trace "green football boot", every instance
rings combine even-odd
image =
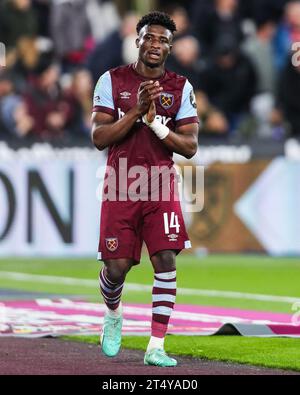
[[[101,347],[104,354],[109,357],[113,357],[117,355],[119,351],[121,346],[121,342],[122,326],[123,318],[121,314],[119,317],[113,317],[107,314],[104,316],[104,321],[100,338]]]
[[[177,366],[177,362],[174,358],[170,358],[165,352],[163,349],[153,349],[146,352],[144,358],[144,364],[147,365],[152,365],[162,367],[173,367]]]

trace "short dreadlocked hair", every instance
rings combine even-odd
[[[171,19],[169,15],[163,12],[158,11],[154,11],[147,14],[141,18],[137,25],[136,29],[138,34],[139,34],[142,28],[147,25],[158,25],[162,26],[171,31],[172,35],[177,30],[175,22]]]

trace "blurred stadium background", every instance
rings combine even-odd
[[[300,68],[291,63],[300,60],[295,49],[300,41],[300,1],[272,0],[249,1],[237,0],[154,1],[48,0],[3,0],[0,9],[0,41],[6,45],[6,65],[0,71],[0,256],[93,256],[97,246],[99,202],[95,198],[97,188],[102,176],[101,167],[105,162],[106,154],[95,150],[90,141],[90,120],[93,90],[100,75],[107,69],[135,61],[137,54],[134,44],[136,23],[140,15],[152,9],[168,11],[176,22],[178,29],[168,67],[189,78],[196,90],[199,115],[202,121],[199,137],[199,152],[191,163],[205,166],[205,208],[200,212],[186,217],[194,248],[193,252],[199,255],[210,253],[264,253],[276,256],[300,256],[300,219],[299,196],[300,174],[300,95]],[[176,156],[178,165],[186,163]]]
[[[300,296],[299,282],[300,266],[300,93],[300,56],[300,1],[274,0],[193,0],[187,1],[147,0],[2,0],[0,6],[0,42],[6,46],[5,64],[0,69],[0,299],[15,298],[17,294],[8,290],[18,290],[20,297],[30,297],[30,292],[85,295],[90,301],[99,300],[96,282],[98,271],[96,259],[99,231],[99,188],[103,175],[106,153],[97,151],[92,145],[90,136],[93,89],[100,75],[110,68],[135,61],[137,54],[134,44],[136,23],[143,13],[156,9],[169,12],[176,22],[178,30],[167,66],[175,71],[188,77],[196,91],[198,110],[202,125],[199,135],[199,152],[190,162],[175,156],[177,165],[205,165],[205,207],[200,213],[186,213],[186,219],[193,246],[192,250],[178,258],[178,287],[205,290],[204,294],[186,295],[178,293],[177,302],[183,303],[242,308],[293,314],[293,304]],[[128,282],[141,284],[152,284],[152,273],[148,260],[144,257],[142,264],[130,272]],[[132,302],[151,302],[151,292],[127,290],[124,301]],[[95,280],[95,286],[79,285],[74,279]],[[279,357],[280,351],[271,355],[269,366]],[[58,276],[65,278],[62,282],[56,280]],[[229,348],[225,358],[233,351]]]

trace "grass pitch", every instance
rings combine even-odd
[[[165,348],[168,353],[176,355],[184,355],[209,360],[247,364],[271,368],[278,368],[288,370],[300,371],[300,339],[270,338],[252,338],[228,336],[212,336],[208,337],[202,336],[176,336],[170,335],[166,337]],[[145,350],[148,343],[148,337],[131,337],[127,336],[122,339],[122,348]],[[64,338],[67,339],[81,341],[95,344],[99,344],[99,336],[70,336]]]
[[[184,288],[235,292],[255,294],[271,295],[275,297],[273,301],[262,301],[255,298],[249,299],[242,296],[238,298],[214,296],[185,295],[178,292],[176,302],[201,305],[226,307],[288,313],[293,314],[292,303],[288,302],[276,301],[276,296],[288,296],[300,299],[300,260],[295,258],[273,258],[261,256],[209,256],[202,259],[187,255],[180,255],[177,260],[177,282],[179,288]],[[77,259],[73,260],[51,259],[15,259],[0,259],[0,288],[63,294],[83,295],[90,301],[100,300],[97,282],[99,263],[92,259]],[[195,356],[203,358],[244,363],[269,367],[300,370],[300,339],[283,339],[250,338],[234,337],[168,336],[166,343],[166,350],[170,353]],[[4,272],[13,272],[37,275],[65,277],[79,279],[95,280],[95,283],[75,285],[41,282],[35,278],[23,280],[9,280],[3,276]],[[126,282],[130,283],[151,285],[153,281],[152,267],[148,258],[144,257],[140,265],[132,269],[127,278]],[[123,298],[124,302],[151,303],[151,292],[139,291],[125,291]],[[148,339],[144,337],[123,337],[123,347],[145,349]],[[98,338],[90,337],[84,337],[84,341],[98,342]]]

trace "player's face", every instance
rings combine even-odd
[[[151,68],[159,67],[164,64],[165,61],[170,52],[172,45],[172,40],[173,36],[171,32],[167,29],[159,25],[146,25],[140,32],[139,37],[136,42],[137,46],[139,49],[139,59],[147,66]]]

